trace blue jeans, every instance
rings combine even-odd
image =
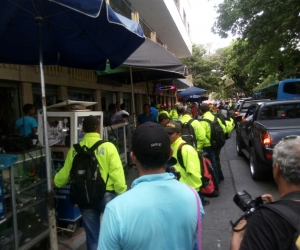
[[[87,250],[97,250],[100,231],[100,216],[104,211],[106,204],[112,200],[117,194],[113,192],[106,192],[103,199],[100,201],[98,205],[92,208],[80,208],[81,214],[82,214],[83,226],[85,230],[86,234],[86,240]]]
[[[211,146],[207,147],[203,147],[203,151],[207,153],[208,154],[207,158],[211,161],[212,166],[215,173],[215,176],[218,183],[219,181],[219,174],[216,162],[216,156],[217,150],[212,148]]]

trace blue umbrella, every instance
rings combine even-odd
[[[43,120],[44,132],[46,133],[47,129],[47,122],[45,85],[43,69],[43,65],[57,65],[75,68],[95,70],[105,70],[107,61],[109,61],[111,68],[115,68],[124,62],[145,40],[141,27],[136,23],[122,16],[117,14],[106,4],[105,0],[0,0],[0,63],[28,65],[39,65],[40,70],[41,88],[43,108]],[[45,141],[48,200],[51,201],[51,169],[49,143],[47,135],[45,134]],[[51,242],[55,245],[56,238],[53,231],[55,218],[53,203],[48,203],[50,226],[50,236]],[[17,237],[15,237],[15,245],[17,248],[18,242]],[[17,227],[14,227],[15,235],[18,234]]]
[[[48,0],[0,0],[0,63],[28,65],[36,65],[40,64],[39,46],[41,42],[44,61],[44,65],[57,65],[75,68],[97,70],[105,70],[107,59],[110,63],[112,69],[120,65],[143,43],[145,39],[140,25],[114,12],[106,2],[101,0],[57,0],[52,2]],[[40,41],[37,33],[40,26]]]
[[[179,99],[180,101],[185,102],[201,102],[205,100],[208,100],[208,97],[197,95],[194,95],[190,96],[184,96]]]
[[[178,94],[176,95],[179,96],[186,96],[201,95],[207,92],[206,91],[206,90],[200,88],[194,87],[190,87],[182,91]]]

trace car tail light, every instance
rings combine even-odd
[[[261,135],[262,143],[265,148],[269,148],[271,147],[272,141],[271,137],[269,133],[265,133]]]
[[[267,159],[272,159],[272,154],[268,153],[265,154],[265,155]]]

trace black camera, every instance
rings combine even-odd
[[[232,223],[232,221],[230,221],[232,228],[236,227],[239,222],[244,219],[248,219],[259,205],[262,205],[263,203],[262,197],[260,196],[254,199],[252,199],[251,195],[244,190],[242,191],[237,193],[233,198],[234,203],[244,212],[244,215],[239,218],[235,223]]]
[[[180,172],[179,172],[174,168],[174,164],[175,166],[177,162],[176,158],[172,157],[171,157],[167,163],[166,166],[166,172],[171,173],[173,173],[175,175],[175,179],[179,180],[181,176]]]
[[[179,180],[181,176],[180,172],[177,172],[175,168],[172,166],[167,166],[166,168],[166,172],[171,173],[173,173],[175,177],[175,179],[179,181]]]

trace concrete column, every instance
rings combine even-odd
[[[24,82],[21,83],[22,99],[22,103],[21,107],[23,107],[23,105],[28,103],[33,104],[33,98],[32,87],[32,83]]]
[[[156,42],[156,32],[151,32],[151,38],[150,39]]]
[[[58,91],[58,100],[60,100],[67,101],[68,99],[68,90],[66,86],[58,86],[57,93]]]
[[[117,103],[119,100],[120,104],[122,104],[124,99],[123,98],[123,92],[117,92]]]
[[[93,91],[93,93],[94,101],[98,103],[94,105],[95,112],[96,111],[102,111],[101,95],[101,90],[97,89]]]
[[[143,105],[142,94],[137,94],[137,99],[136,114],[137,116],[143,112]]]
[[[166,97],[164,96],[162,96],[162,105],[165,106],[166,106]]]

